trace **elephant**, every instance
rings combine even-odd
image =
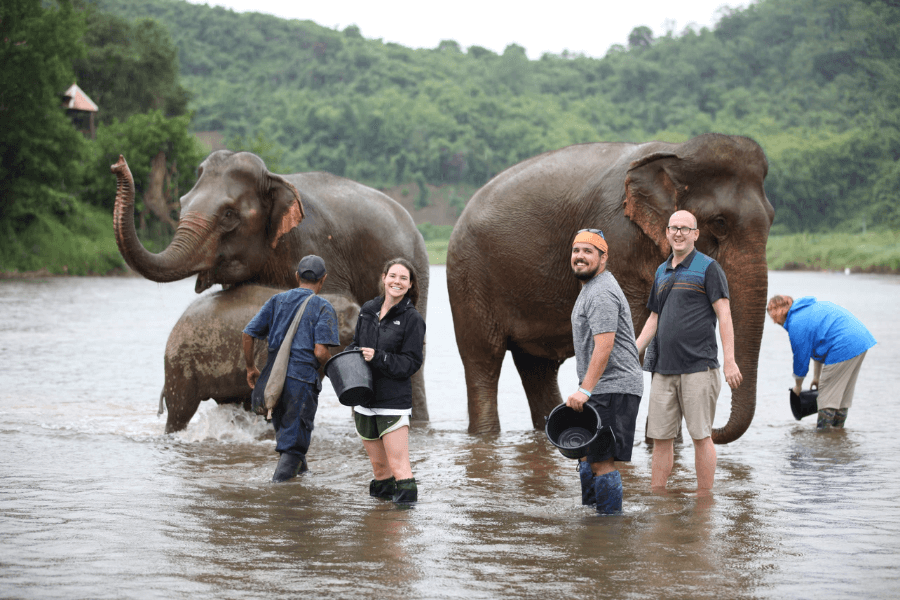
[[[574,145],[532,157],[501,172],[473,195],[456,223],[449,242],[446,271],[455,336],[465,372],[470,433],[498,432],[497,383],[505,351],[510,350],[523,384],[535,428],[543,428],[545,418],[562,399],[557,381],[559,365],[574,354],[570,315],[580,287],[569,266],[572,241],[578,229],[602,228],[609,246],[607,269],[615,275],[628,300],[636,333],[640,332],[649,314],[646,305],[656,269],[671,253],[664,231],[671,213],[684,208],[696,216],[700,233],[695,248],[719,261],[728,278],[735,335],[736,360],[745,380],[734,393],[728,423],[712,432],[713,441],[720,444],[737,440],[749,426],[755,413],[758,358],[764,323],[767,286],[766,244],[774,213],[762,186],[769,166],[762,148],[750,138],[708,133],[681,143],[590,143]]]
[[[124,157],[111,167],[118,180],[114,211],[114,227],[118,247],[128,266],[151,281],[170,282],[197,275],[195,290],[198,294],[216,284],[226,286],[247,283],[285,288],[294,287],[296,265],[307,253],[322,256],[329,271],[322,294],[341,295],[360,306],[380,294],[381,270],[386,261],[398,257],[408,258],[417,270],[420,292],[417,310],[426,317],[429,276],[429,262],[424,240],[407,210],[387,195],[356,182],[324,172],[281,175],[270,173],[262,159],[251,153],[220,150],[209,155],[198,168],[198,178],[192,189],[181,198],[180,218],[170,245],[159,254],[148,252],[137,238],[134,223],[134,181]],[[428,421],[428,413],[422,369],[413,378],[413,419]]]
[[[160,397],[159,415],[163,413],[164,404],[168,412],[165,433],[171,433],[184,429],[197,410],[201,401],[211,398],[220,403],[241,403],[249,407],[251,389],[248,385],[242,347],[242,331],[269,298],[285,289],[245,284],[202,295],[189,306],[179,319],[169,335],[164,356],[165,382]],[[338,317],[340,346],[331,350],[335,354],[352,342],[360,306],[343,296],[322,294],[334,307]],[[267,351],[265,342],[256,341],[254,351],[257,365],[266,365]]]

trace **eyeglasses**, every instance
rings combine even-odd
[[[603,230],[597,229],[590,228],[586,229],[577,230],[576,235],[584,232],[588,232],[590,233],[599,235],[601,238],[605,240],[605,237],[602,231]]]
[[[679,232],[683,235],[686,235],[692,231],[696,231],[698,229],[685,226],[680,227],[674,226],[667,226],[666,228],[668,232],[674,234]]]

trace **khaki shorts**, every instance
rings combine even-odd
[[[824,365],[821,372],[817,402],[819,411],[826,408],[841,409],[851,407],[856,383],[861,366],[866,353],[863,353],[849,360],[830,365]]]
[[[666,375],[654,373],[652,377],[649,401],[649,411],[646,438],[665,440],[675,438],[683,416],[691,439],[700,440],[711,436],[712,425],[715,415],[716,403],[722,384],[720,368],[695,373],[675,375]]]

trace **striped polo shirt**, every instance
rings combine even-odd
[[[672,268],[673,254],[657,269],[647,308],[659,315],[657,333],[659,352],[655,372],[663,374],[682,374],[693,373],[719,367],[716,328],[717,317],[711,304],[722,298],[729,298],[726,276],[720,265],[712,258],[694,249],[683,261]],[[665,301],[661,312],[660,305],[663,297]]]

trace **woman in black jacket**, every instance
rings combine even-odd
[[[417,501],[417,486],[411,470],[408,446],[409,418],[412,411],[412,395],[411,376],[421,368],[423,361],[425,322],[415,307],[418,297],[417,273],[410,262],[400,257],[387,262],[383,268],[382,279],[384,294],[364,304],[360,312],[352,345],[359,348],[372,370],[375,400],[370,405],[353,407],[356,427],[373,467],[374,478],[370,483],[370,495],[381,498],[389,498],[398,503],[408,503]]]

